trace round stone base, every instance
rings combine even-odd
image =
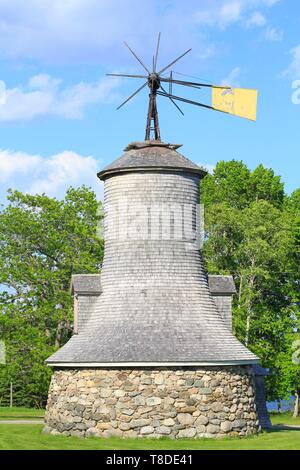
[[[107,369],[98,368],[82,369],[56,369],[53,374],[48,397],[44,432],[85,437],[91,436],[108,437],[116,436],[131,437],[153,437],[168,436],[173,438],[220,437],[225,435],[242,436],[257,433],[259,428],[255,402],[255,390],[252,366],[179,368]]]

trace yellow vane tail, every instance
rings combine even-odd
[[[234,115],[254,121],[256,121],[258,91],[254,89],[232,88],[212,87],[212,107],[216,110]]]

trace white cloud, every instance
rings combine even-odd
[[[163,31],[163,39],[160,58],[164,62],[177,50],[185,49],[189,45],[193,47],[196,55],[208,46],[206,33],[199,31],[198,25],[225,27],[237,22],[245,24],[257,9],[264,10],[273,6],[278,0],[200,0],[190,0],[186,2],[179,0],[155,0],[151,1],[129,0],[25,0],[0,0],[0,56],[21,60],[35,60],[51,63],[113,64],[113,66],[128,62],[128,54],[121,46],[124,39],[133,44],[139,53],[147,56],[150,63],[154,44],[154,31]]]
[[[250,27],[261,27],[265,25],[267,21],[265,17],[260,12],[256,11],[250,16],[250,17],[247,22],[247,26]]]
[[[237,80],[240,75],[241,71],[240,66],[239,68],[238,66],[233,69],[230,72],[227,77],[226,77],[221,81],[221,85],[224,86],[233,86],[237,87],[241,85],[239,83]]]
[[[269,26],[266,31],[265,36],[267,41],[274,42],[278,42],[282,41],[284,35],[284,31],[281,29]]]
[[[264,3],[269,7],[271,7],[280,2],[280,0],[263,0],[262,4],[263,3]]]
[[[142,54],[151,52],[150,59],[153,52],[155,31],[163,31],[164,39],[163,49],[169,52],[180,47],[184,48],[189,41],[186,37],[192,37],[193,25],[190,21],[198,0],[190,0],[190,6],[186,6],[181,0],[175,0],[171,3],[167,0],[155,0],[151,2],[142,2],[138,0],[44,0],[0,0],[0,54],[4,57],[39,60],[49,63],[93,63],[110,63],[115,64],[116,59],[128,62],[128,52],[121,47],[124,39],[135,45],[138,51]],[[199,34],[195,33],[195,42],[199,38]],[[173,34],[176,25],[176,35]]]
[[[260,27],[266,24],[267,20],[264,14],[256,9],[258,8],[265,9],[273,6],[281,0],[222,0],[220,1],[212,0],[208,3],[203,1],[203,7],[199,9],[196,14],[196,19],[199,25],[219,26],[219,28],[224,29],[234,23],[240,23],[244,26],[249,27]]]
[[[284,76],[287,76],[297,80],[298,79],[300,79],[300,44],[299,44],[291,50],[290,53],[292,57],[292,60],[289,66],[283,73]]]
[[[241,18],[242,9],[243,5],[240,1],[231,1],[233,2],[226,3],[221,7],[220,12],[220,23],[222,26],[226,26],[237,21]]]
[[[83,184],[91,187],[100,199],[103,195],[103,186],[96,174],[101,164],[93,156],[83,156],[71,151],[65,151],[49,157],[43,157],[39,155],[34,155],[23,152],[8,150],[0,150],[0,180],[2,189],[7,188],[17,189],[30,194],[38,194],[45,193],[50,196],[62,197],[69,186],[73,186],[77,187]],[[4,198],[3,192],[0,197]]]
[[[41,160],[41,157],[36,155],[30,155],[23,152],[12,152],[8,150],[0,150],[0,183],[6,183],[12,179],[16,174],[29,174],[37,168]]]
[[[231,24],[236,22],[240,20],[242,12],[244,7],[243,0],[237,0],[235,1],[227,1],[217,2],[213,1],[208,4],[205,1],[205,7],[199,8],[195,15],[196,21],[200,26],[205,25],[212,26],[216,25],[223,29]]]
[[[47,74],[40,74],[34,76],[30,78],[28,84],[29,88],[33,89],[46,90],[57,90],[58,86],[61,84],[62,80],[58,79],[54,79],[50,76]]]
[[[6,88],[5,102],[0,107],[0,122],[25,121],[31,120],[37,117],[49,115],[58,116],[65,118],[77,119],[83,117],[85,110],[89,105],[99,103],[110,103],[116,96],[115,89],[119,83],[119,79],[114,79],[105,78],[95,83],[87,83],[83,82],[72,86],[63,88],[61,80],[53,78],[46,74],[40,74],[30,78],[29,82],[25,86],[21,85],[11,89]]]
[[[1,79],[0,81],[0,105],[4,105],[6,101],[6,86],[5,81],[4,83]]]

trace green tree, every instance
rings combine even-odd
[[[285,349],[278,354],[276,363],[277,369],[281,377],[281,386],[282,388],[281,395],[288,399],[292,395],[294,395],[294,410],[293,415],[296,419],[299,415],[300,397],[300,335],[290,331],[290,333],[286,335]]]
[[[232,160],[228,162],[222,161],[218,162],[212,174],[207,175],[201,184],[201,201],[206,207],[212,204],[224,203],[233,208],[242,209],[246,208],[252,203],[260,200],[264,200],[269,202],[276,207],[280,207],[284,201],[284,184],[280,181],[280,177],[275,175],[273,170],[260,165],[252,172],[247,167],[242,161]]]
[[[44,360],[70,337],[72,330],[72,301],[69,291],[71,275],[78,273],[94,273],[100,271],[103,254],[103,241],[99,239],[96,232],[97,224],[100,223],[99,206],[94,193],[85,186],[78,189],[70,188],[62,201],[42,195],[26,195],[16,191],[10,193],[8,199],[9,203],[0,213],[0,284],[3,290],[0,296],[0,338],[5,340],[7,352],[7,366],[0,366],[0,396],[8,390],[10,380],[13,382],[18,404],[44,405],[50,375],[50,371],[44,364]]]
[[[267,352],[266,345],[262,346],[261,342],[264,337],[266,342],[270,340],[270,320],[272,310],[277,312],[277,320],[284,329],[285,322],[278,316],[278,312],[282,312],[284,319],[286,315],[282,310],[292,303],[288,295],[289,285],[289,273],[283,272],[290,268],[293,245],[290,229],[290,220],[281,211],[265,201],[258,201],[243,210],[232,208],[225,204],[217,204],[206,209],[207,240],[205,245],[204,252],[209,273],[233,274],[235,279],[238,293],[234,306],[234,328],[237,335],[244,343],[253,349],[261,349],[258,351],[263,358]],[[274,327],[274,342],[278,336],[274,318],[271,323]],[[269,331],[268,336],[263,336],[263,328]]]
[[[228,162],[222,161],[218,162],[214,170],[213,174],[208,174],[201,184],[201,201],[206,207],[218,203],[227,202],[231,207],[240,209],[248,205],[251,198],[250,193],[250,171],[242,161],[237,161],[233,160]]]
[[[252,172],[241,162],[218,162],[214,173],[203,180],[201,191],[202,201],[205,205],[205,221],[206,239],[204,251],[208,272],[216,274],[233,274],[238,294],[235,299],[233,309],[233,321],[234,331],[238,338],[261,358],[263,365],[272,369],[267,386],[269,399],[279,399],[286,395],[287,389],[284,385],[284,380],[278,372],[278,357],[287,347],[287,332],[300,330],[296,320],[298,313],[297,297],[299,299],[299,192],[297,191],[290,197],[286,196],[280,178],[270,169],[266,169],[261,165]]]
[[[255,198],[255,201],[263,200],[268,201],[275,206],[279,207],[283,204],[284,200],[284,184],[280,181],[280,177],[275,175],[273,170],[265,168],[261,163],[251,174],[249,182],[251,196]]]

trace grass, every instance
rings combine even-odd
[[[25,419],[32,419],[43,418],[46,410],[42,409],[27,408],[15,407],[11,408],[7,407],[0,407],[0,420],[4,420]]]
[[[103,439],[97,438],[81,439],[73,437],[42,435],[42,425],[12,424],[0,424],[0,450],[57,450],[61,449],[70,450],[172,450],[293,450],[300,450],[300,430],[273,430],[262,434],[241,439],[235,438],[217,439],[181,439],[175,441],[167,438],[159,439],[123,439],[119,438]],[[35,419],[44,416],[44,410],[38,410],[22,408],[0,408],[0,419]],[[300,418],[294,420],[290,414],[271,414],[272,424],[300,425]]]
[[[205,439],[181,439],[176,441],[168,439],[123,439],[117,438],[105,439],[95,438],[81,439],[73,437],[42,435],[42,425],[8,425],[0,424],[0,450],[58,450],[62,449],[67,450],[176,450],[300,450],[300,431],[272,431],[256,436],[239,439],[221,439],[217,440]]]
[[[283,425],[296,426],[300,426],[300,416],[296,417],[298,418],[293,418],[293,417],[291,413],[271,413],[270,415],[272,424],[275,425]]]

